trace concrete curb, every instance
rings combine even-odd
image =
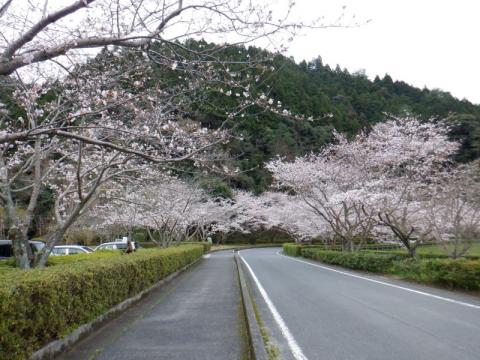
[[[134,296],[125,300],[107,311],[88,323],[82,325],[62,338],[49,343],[47,345],[33,353],[29,360],[52,360],[61,353],[73,347],[78,342],[92,333],[118,314],[139,301],[144,297],[154,290],[167,284],[183,272],[200,261],[204,257],[201,257],[196,260],[164,278],[149,288],[146,289]]]
[[[246,320],[252,359],[257,360],[267,360],[269,359],[257,319],[255,313],[250,293],[247,287],[246,278],[243,269],[242,261],[237,253],[235,253],[235,260],[237,267],[240,285],[240,289],[242,297],[242,301]]]

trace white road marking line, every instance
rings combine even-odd
[[[287,342],[292,354],[296,360],[308,360],[308,358],[304,355],[302,350],[294,338],[286,324],[271,300],[250,266],[246,261],[240,254],[240,252],[238,252],[241,259],[244,263],[248,269],[260,292],[273,316],[273,317],[280,329]]]
[[[480,305],[477,305],[444,297],[421,291],[389,283],[365,277],[351,273],[338,270],[334,269],[324,266],[297,259],[289,256],[284,255],[277,251],[277,255],[282,256],[290,260],[295,261],[316,267],[326,270],[338,273],[344,275],[368,281],[395,288],[414,293],[434,298],[440,300],[480,310]]]
[[[202,258],[210,258],[211,254],[206,254],[202,256],[204,257]]]

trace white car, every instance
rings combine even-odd
[[[67,255],[82,254],[86,254],[91,253],[94,251],[92,249],[86,246],[74,245],[57,245],[59,246],[55,246],[52,250],[51,255],[56,256]]]
[[[128,245],[127,242],[121,241],[116,241],[112,242],[108,242],[98,245],[95,249],[95,251],[108,250],[126,250]],[[133,248],[134,250],[138,248],[138,244],[136,242],[132,242]]]

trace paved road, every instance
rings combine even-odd
[[[81,342],[74,349],[57,358],[67,360],[121,360],[152,359],[187,360],[191,359],[200,360],[239,360],[244,358],[245,346],[240,311],[241,307],[237,273],[232,252],[222,252],[209,255],[166,286],[154,291],[146,298]]]
[[[267,303],[257,285],[252,285],[257,304],[271,336],[278,346],[284,359],[311,360],[327,359],[332,360],[431,360],[480,360],[480,301],[474,297],[399,281],[394,281],[381,277],[330,267],[333,271],[277,254],[280,249],[253,249],[241,251],[240,255],[248,263],[268,298]],[[360,277],[350,276],[340,272],[350,273]],[[272,306],[278,312],[272,316]]]

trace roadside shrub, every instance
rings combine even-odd
[[[210,251],[212,245],[210,242],[204,241],[185,241],[181,242],[181,245],[199,245],[203,246],[204,250],[204,252],[206,252]],[[147,249],[156,248],[160,248],[160,245],[156,243],[152,242],[139,242],[140,247],[143,248]],[[171,245],[175,247],[175,244]]]
[[[436,259],[421,259],[419,260],[411,259],[394,262],[391,272],[405,279],[426,283],[431,283],[447,287],[453,289],[453,288],[469,290],[476,290],[480,289],[480,261],[468,260]]]
[[[302,245],[300,245],[292,243],[285,243],[281,246],[283,247],[283,251],[286,255],[293,256],[300,256],[302,255],[301,251],[302,249]]]
[[[121,255],[116,252],[107,252],[93,255],[61,257],[69,260],[51,259],[56,265],[44,269],[24,270],[16,269],[0,272],[0,359],[25,359],[46,344],[63,336],[79,326],[90,321],[110,308],[148,288],[175,271],[191,263],[203,255],[203,247],[196,245],[188,245],[175,248],[143,250],[133,254]]]
[[[404,250],[390,250],[386,251],[382,250],[362,250],[362,251],[371,253],[384,254],[396,255],[402,257],[409,258],[408,253]],[[418,259],[452,259],[447,254],[429,253],[419,253],[417,250],[416,257]],[[480,260],[480,256],[472,255],[465,255],[460,258],[471,260]]]
[[[445,257],[439,258],[440,257],[432,258],[434,254],[419,254],[416,259],[409,258],[407,253],[403,251],[366,251],[352,252],[330,251],[322,250],[318,248],[294,245],[295,249],[285,251],[285,244],[284,251],[287,255],[297,256],[300,251],[302,256],[329,264],[342,266],[347,268],[372,272],[392,274],[403,279],[416,281],[421,283],[434,284],[453,289],[476,290],[480,290],[480,261],[468,259],[454,260]]]
[[[132,236],[133,240],[133,241],[140,242],[146,242],[147,240],[147,234],[143,231],[136,231],[138,232],[134,232]]]
[[[366,252],[351,252],[329,251],[320,250],[312,248],[303,248],[301,253],[304,257],[324,262],[329,264],[338,265],[352,269],[374,272],[388,272],[392,265],[394,260],[399,260],[398,256],[385,254],[374,254]]]
[[[181,245],[202,245],[205,253],[210,251],[212,246],[211,242],[206,241],[198,242],[190,241],[192,242],[182,242]]]
[[[139,242],[140,247],[143,248],[149,249],[152,248],[159,248],[159,245],[153,242]]]

